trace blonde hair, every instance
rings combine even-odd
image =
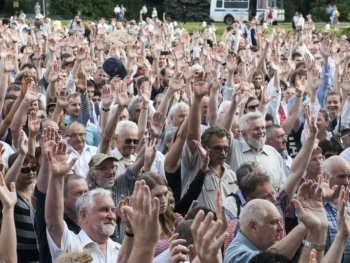
[[[93,258],[89,250],[84,250],[81,252],[72,252],[65,254],[60,255],[54,262],[55,263],[89,263],[93,262]]]

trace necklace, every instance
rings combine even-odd
[[[30,199],[25,197],[24,194],[19,191],[16,192],[24,199],[24,200],[27,204],[29,207],[31,203],[30,200]]]

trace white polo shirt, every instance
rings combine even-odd
[[[97,147],[85,144],[85,145],[81,154],[78,153],[74,148],[70,146],[70,149],[72,149],[72,151],[68,159],[69,163],[73,158],[77,157],[78,159],[72,169],[75,173],[76,174],[86,178],[89,170],[89,165],[88,165],[92,157],[93,156],[97,154]]]
[[[69,230],[65,222],[64,223],[64,230],[62,235],[60,247],[57,247],[47,230],[46,231],[48,243],[53,262],[62,254],[78,251],[81,252],[85,249],[91,250],[91,254],[94,263],[116,263],[117,261],[121,245],[113,241],[109,238],[107,242],[107,257],[105,257],[100,249],[98,244],[89,237],[83,229],[77,234]]]

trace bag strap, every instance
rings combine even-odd
[[[341,131],[341,117],[340,115],[339,120],[338,132],[340,135]]]
[[[236,194],[232,192],[230,195],[227,196],[230,196],[234,197],[236,202],[237,208],[237,217],[239,217],[241,211],[241,207],[242,203],[239,196]]]

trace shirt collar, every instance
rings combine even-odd
[[[123,159],[124,159],[124,157],[120,152],[117,147],[113,150],[114,157],[119,161]],[[133,162],[137,159],[136,158],[134,155],[130,155],[130,161]]]
[[[243,244],[249,248],[254,251],[260,251],[249,239],[245,237],[243,233],[240,232],[242,231],[238,231],[238,232],[235,238],[236,239]]]
[[[78,235],[81,241],[82,245],[83,249],[84,248],[91,243],[95,243],[98,244],[92,240],[82,228]]]

